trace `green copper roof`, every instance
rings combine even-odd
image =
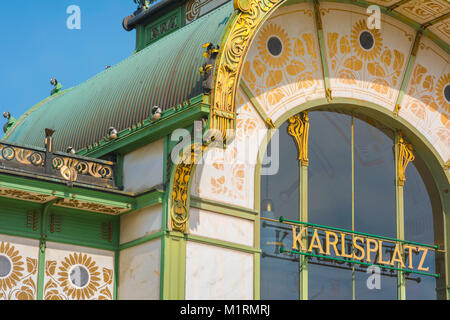
[[[205,50],[201,45],[207,42],[219,43],[229,18],[233,11],[233,6],[230,2],[161,39],[123,61],[77,86],[54,95],[35,106],[20,118],[15,126],[9,130],[4,139],[18,144],[42,147],[44,143],[44,128],[54,128],[54,149],[64,152],[69,145],[77,150],[97,142],[107,135],[108,128],[114,127],[119,131],[150,117],[152,106],[159,106],[163,111],[202,93],[201,80],[198,69],[206,62],[202,55]]]

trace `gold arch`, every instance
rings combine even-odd
[[[217,130],[222,134],[223,142],[227,142],[227,129],[234,129],[236,124],[235,103],[235,95],[238,87],[240,70],[251,43],[259,28],[272,12],[287,0],[234,0],[233,4],[236,11],[230,20],[228,30],[225,35],[217,61],[215,71],[214,87],[211,93],[212,102],[211,105],[211,116],[210,129]]]

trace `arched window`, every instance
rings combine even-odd
[[[261,176],[260,190],[261,206],[261,299],[398,299],[428,299],[445,298],[445,289],[443,254],[433,246],[443,245],[442,212],[438,192],[425,163],[418,155],[398,148],[402,138],[401,134],[366,116],[340,111],[317,110],[309,112],[303,122],[305,133],[302,160],[298,148],[302,149],[300,139],[289,132],[290,121],[285,122],[270,142],[264,158],[269,159],[271,152],[279,152],[279,170],[274,174]],[[402,169],[395,165],[406,156],[410,162],[406,167],[406,182],[398,180]],[[286,220],[280,223],[280,216]]]

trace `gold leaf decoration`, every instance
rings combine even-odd
[[[47,276],[52,276],[54,275],[57,262],[55,261],[47,260],[45,266],[45,271]]]
[[[19,300],[34,300],[34,292],[30,288],[26,286],[22,286],[20,290],[16,294],[16,299]]]
[[[298,57],[303,56],[305,53],[304,45],[302,41],[301,40],[297,38],[294,42],[294,55]]]
[[[349,54],[351,52],[351,48],[349,43],[346,37],[341,37],[340,42],[340,50],[341,54],[346,55],[344,54]]]
[[[387,94],[389,86],[389,84],[386,80],[378,78],[377,78],[373,80],[372,81],[371,88],[383,95]]]
[[[305,65],[300,61],[292,61],[286,68],[287,73],[290,75],[294,76],[299,74],[302,72],[306,69]]]
[[[103,279],[106,284],[111,284],[113,279],[113,272],[112,270],[107,268],[103,268]]]
[[[260,60],[256,59],[253,62],[253,66],[256,73],[259,77],[263,76],[263,75],[266,71],[266,67]]]
[[[330,58],[334,57],[336,55],[337,51],[337,45],[338,33],[328,33],[327,41],[328,43],[329,54]]]
[[[33,259],[28,257],[26,258],[27,266],[27,271],[32,274],[36,274],[37,270],[37,259]]]
[[[362,61],[360,60],[356,57],[352,56],[344,61],[344,67],[356,71],[358,71],[362,69],[363,65]]]
[[[381,60],[385,65],[386,66],[390,66],[392,61],[392,54],[390,50],[389,49],[385,49],[382,54],[381,56]]]
[[[385,71],[383,69],[378,63],[374,63],[372,62],[367,64],[367,69],[371,75],[378,77],[385,77],[386,75]]]
[[[269,88],[277,86],[282,81],[283,77],[281,70],[276,70],[268,74],[268,76],[266,82],[267,87],[269,87]]]

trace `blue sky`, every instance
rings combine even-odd
[[[136,6],[132,0],[47,0],[43,1],[29,0],[13,1],[1,0],[0,5],[0,112],[8,110],[16,119],[37,103],[49,96],[51,89],[50,78],[55,77],[66,89],[79,84],[100,72],[108,65],[114,65],[131,55],[135,48],[135,31],[127,32],[122,28],[122,19],[136,11]],[[67,28],[66,22],[70,15],[65,12],[70,5],[78,5],[81,10],[81,30],[71,30]],[[0,124],[4,123],[6,119],[0,118]]]

